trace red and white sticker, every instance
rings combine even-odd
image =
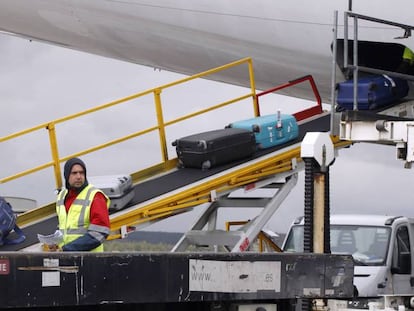
[[[10,264],[9,259],[0,259],[0,275],[8,275],[10,272]]]

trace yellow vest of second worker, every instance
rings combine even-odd
[[[414,52],[410,49],[407,47],[405,47],[403,54],[403,59],[409,62],[411,66],[412,64],[413,66],[414,60]]]
[[[60,247],[73,241],[83,235],[87,233],[90,222],[90,212],[92,200],[97,192],[104,193],[91,185],[89,185],[81,191],[73,202],[67,214],[64,202],[64,200],[68,191],[67,189],[62,190],[59,194],[57,199],[56,208],[59,224],[59,228],[63,234],[63,242],[59,245]],[[102,244],[91,251],[98,252],[102,252],[104,249]],[[104,195],[107,199],[107,205],[109,209],[109,199]]]

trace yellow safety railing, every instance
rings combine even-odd
[[[165,127],[169,126],[205,113],[214,110],[236,103],[251,97],[255,116],[259,115],[254,79],[253,64],[251,58],[245,58],[234,62],[184,78],[180,80],[154,88],[117,100],[74,114],[61,118],[6,136],[0,138],[1,143],[38,131],[42,131],[46,129],[48,132],[51,155],[51,161],[0,179],[0,184],[31,174],[50,167],[54,168],[56,187],[61,189],[62,185],[62,180],[60,164],[72,157],[76,157],[90,153],[131,139],[151,132],[158,131],[161,153],[162,163],[166,163],[169,161],[167,147]],[[60,156],[58,148],[58,140],[56,132],[56,125],[65,122],[99,111],[128,102],[134,99],[153,93],[155,109],[157,123],[150,127],[87,149],[65,156]],[[250,92],[244,95],[235,98],[212,106],[208,108],[197,111],[166,122],[163,116],[163,111],[161,101],[161,94],[163,90],[199,78],[204,78],[215,73],[247,63],[250,82]]]

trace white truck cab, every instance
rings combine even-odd
[[[330,237],[331,253],[336,254],[352,254],[355,263],[354,274],[354,283],[359,297],[374,297],[387,295],[398,296],[404,296],[407,303],[414,295],[413,259],[412,252],[414,245],[414,219],[398,216],[358,215],[330,215]],[[303,252],[304,218],[300,217],[294,221],[289,230],[282,247],[285,252]]]

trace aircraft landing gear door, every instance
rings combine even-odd
[[[412,267],[412,255],[410,245],[410,239],[408,227],[404,225],[397,229],[396,234],[395,243],[393,247],[392,260],[392,266],[391,270],[394,295],[412,294],[414,286],[413,272]]]

